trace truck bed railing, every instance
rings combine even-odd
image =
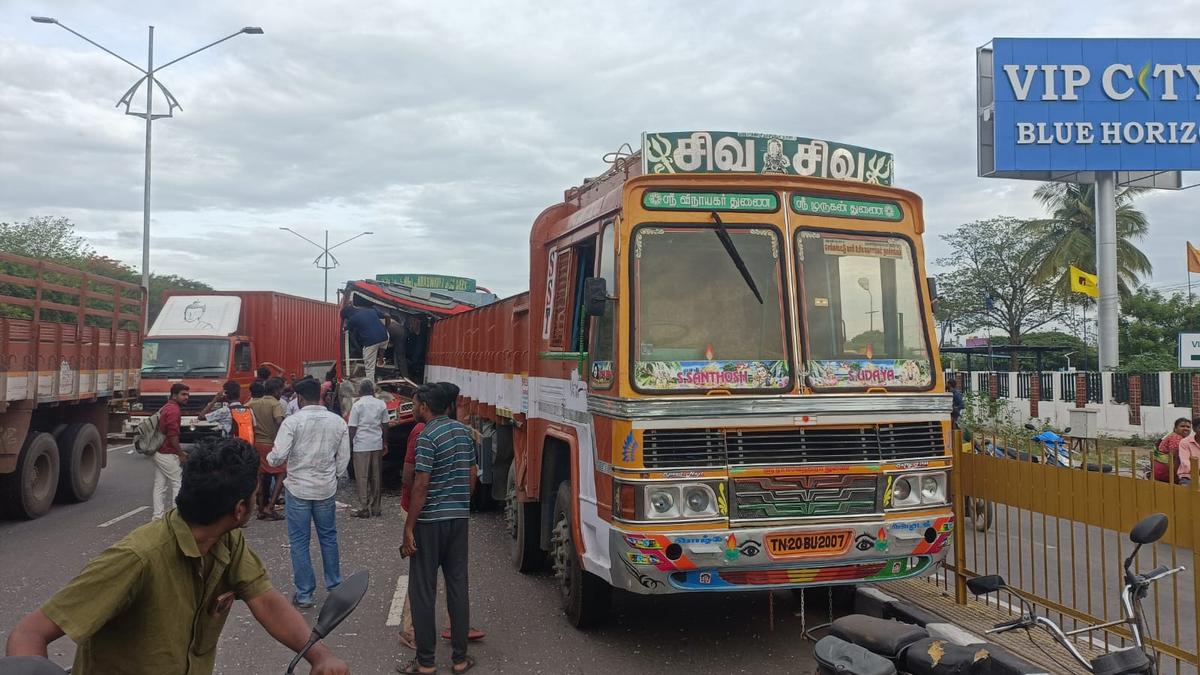
[[[142,289],[135,284],[51,262],[0,252],[0,410],[6,402],[24,398],[59,400],[100,395],[136,386],[136,373],[140,360],[144,297]],[[47,373],[60,371],[67,370],[82,376],[46,377]],[[11,377],[25,375],[19,385]],[[42,379],[52,383],[47,392]],[[90,378],[85,384],[83,374]]]

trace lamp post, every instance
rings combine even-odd
[[[148,27],[148,53],[146,69],[137,65],[51,17],[34,16],[30,19],[36,23],[56,25],[111,55],[142,73],[143,77],[133,84],[119,100],[115,107],[125,106],[125,114],[145,119],[145,153],[143,220],[142,285],[146,298],[144,320],[148,320],[149,304],[149,254],[152,122],[156,119],[173,117],[174,108],[183,109],[178,101],[160,81],[154,78],[157,72],[202,51],[242,34],[259,35],[265,33],[261,27],[245,27],[234,33],[190,52],[155,68],[153,59],[154,39],[154,26]],[[156,86],[161,90],[168,103],[167,114],[153,114],[153,91]],[[146,82],[146,111],[134,112],[130,110],[136,90]]]
[[[870,282],[869,278],[864,276],[859,278],[857,282],[862,289],[868,293],[869,303],[868,311],[870,326],[869,330],[874,332],[873,319],[876,312],[873,308],[873,294],[870,287]]]
[[[323,252],[312,261],[318,268],[324,270],[324,300],[328,303],[328,272],[339,264],[336,258],[330,251],[360,237],[374,234],[370,231],[365,231],[332,246],[329,245],[329,231],[325,229],[325,242],[323,246],[288,227],[280,226],[280,230],[287,231],[315,246]]]

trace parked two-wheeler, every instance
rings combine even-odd
[[[1129,538],[1136,546],[1124,563],[1125,586],[1121,596],[1123,619],[1066,631],[1049,618],[1037,613],[1035,604],[1018,590],[1009,588],[999,575],[982,576],[967,581],[968,588],[978,596],[1004,590],[1019,598],[1022,610],[1018,617],[995,625],[988,635],[1016,630],[1043,629],[1089,672],[1111,675],[1157,675],[1156,661],[1148,646],[1150,637],[1142,602],[1155,582],[1183,571],[1184,567],[1172,568],[1161,566],[1144,573],[1134,571],[1133,566],[1140,548],[1158,541],[1167,531],[1168,517],[1158,512],[1143,519],[1132,528]],[[875,675],[994,672],[992,660],[1010,657],[1005,650],[991,644],[955,645],[930,637],[925,629],[918,626],[862,615],[852,615],[833,621],[830,634],[817,643],[814,652],[821,675]],[[1089,660],[1073,644],[1072,639],[1089,632],[1127,625],[1134,646],[1103,654]],[[1018,667],[1015,672],[1042,672],[1035,668]],[[1005,671],[1014,672],[1011,664]]]
[[[286,674],[292,675],[298,663],[316,642],[326,637],[356,609],[367,590],[369,583],[369,573],[365,569],[352,575],[330,593],[323,604],[309,639],[302,649],[297,653],[289,665]],[[69,668],[65,670],[44,657],[0,657],[0,675],[64,675],[71,672]]]
[[[1129,537],[1135,546],[1129,557],[1124,561],[1125,585],[1121,595],[1121,605],[1124,616],[1120,619],[1102,624],[1088,625],[1075,630],[1065,631],[1054,621],[1036,613],[1034,603],[1021,595],[1020,591],[1009,588],[1000,575],[988,575],[969,580],[967,586],[976,595],[988,594],[1003,590],[1017,597],[1023,607],[1019,618],[997,624],[988,634],[1001,633],[1019,629],[1030,630],[1036,628],[1044,629],[1078,662],[1089,671],[1112,675],[1155,674],[1157,670],[1156,660],[1148,647],[1149,631],[1142,603],[1153,583],[1185,570],[1185,567],[1170,568],[1163,565],[1144,573],[1134,571],[1133,566],[1140,547],[1158,542],[1168,529],[1168,516],[1158,512],[1143,519],[1132,528]],[[1083,656],[1071,641],[1072,637],[1126,624],[1133,639],[1134,646],[1101,655],[1090,660]]]

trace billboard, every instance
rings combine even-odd
[[[980,175],[1001,177],[1088,182],[1094,172],[1120,172],[1118,182],[1153,187],[1178,187],[1178,171],[1200,168],[1200,39],[1131,39],[997,38],[978,51]]]

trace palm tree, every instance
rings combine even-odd
[[[1096,231],[1094,210],[1095,202],[1094,184],[1046,183],[1037,189],[1034,196],[1050,213],[1050,219],[1027,221],[1024,232],[1035,241],[1035,250],[1044,251],[1034,273],[1036,278],[1042,280],[1058,279],[1058,288],[1067,298],[1070,290],[1068,266],[1072,265],[1089,272],[1096,271]],[[1118,289],[1121,297],[1128,297],[1141,279],[1152,274],[1152,263],[1134,242],[1143,239],[1149,230],[1146,215],[1132,205],[1133,198],[1144,192],[1145,188],[1126,187],[1116,194],[1117,261]]]

